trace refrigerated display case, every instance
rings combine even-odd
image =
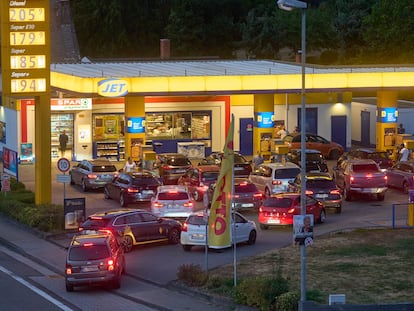
[[[51,158],[58,158],[61,156],[60,149],[59,140],[59,136],[64,130],[68,137],[68,141],[66,150],[65,157],[71,158],[72,154],[73,142],[74,120],[73,114],[51,114]]]

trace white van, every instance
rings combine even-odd
[[[258,166],[258,168],[251,173],[248,179],[255,184],[259,190],[263,192],[266,198],[274,194],[288,191],[289,181],[293,181],[296,177],[301,171],[300,167],[294,163],[288,162],[283,163],[264,163]]]

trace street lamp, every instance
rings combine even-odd
[[[306,44],[306,15],[307,3],[302,1],[294,0],[278,0],[277,3],[279,8],[283,10],[290,11],[294,9],[302,9],[301,38],[301,72],[302,76],[301,95],[301,125],[300,129],[301,133],[301,202],[301,215],[306,215],[306,140],[306,114],[305,81]],[[306,300],[306,245],[300,245],[301,279],[301,293],[299,305],[299,311],[304,311],[304,303]]]

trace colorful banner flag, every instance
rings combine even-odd
[[[210,248],[219,248],[231,246],[231,210],[233,187],[234,152],[233,147],[234,125],[234,116],[232,113],[231,121],[223,152],[224,154],[222,159],[220,172],[214,191],[212,199],[208,225],[208,244]]]

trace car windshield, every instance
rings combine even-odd
[[[290,198],[278,198],[270,197],[272,198],[268,198],[264,201],[263,206],[268,207],[276,207],[287,208],[292,206],[292,199]]]
[[[353,171],[356,172],[367,172],[378,171],[378,168],[376,164],[354,164],[353,167]]]
[[[220,172],[204,172],[202,175],[202,181],[212,181],[217,180],[219,173]]]
[[[169,192],[163,192],[159,193],[158,198],[160,200],[188,200],[189,198],[188,193],[184,192],[180,192],[173,191]]]
[[[373,153],[369,153],[367,156],[368,159],[374,159],[372,160],[379,159],[388,159],[388,154],[385,152],[377,152]]]
[[[296,177],[300,172],[300,169],[298,168],[288,168],[286,169],[279,169],[275,170],[275,174],[274,178],[277,179],[287,179],[291,178],[292,179]]]
[[[151,176],[141,176],[139,177],[134,177],[132,180],[132,184],[135,185],[154,185],[159,184],[158,180]]]
[[[207,221],[207,218],[202,216],[190,216],[187,221],[187,223],[194,225],[206,225]]]
[[[256,192],[258,191],[256,186],[254,184],[248,183],[243,183],[235,185],[235,192],[238,193],[247,193]]]
[[[317,180],[307,180],[307,187],[312,188],[328,188],[335,187],[335,182],[332,180],[326,180],[318,179],[320,180],[315,179]]]
[[[186,166],[190,164],[188,159],[186,158],[178,157],[174,157],[172,158],[168,158],[167,160],[167,164],[173,166]]]
[[[117,170],[115,166],[113,165],[95,165],[97,166],[93,166],[92,171],[95,172],[116,172]]]
[[[317,153],[307,153],[306,156],[306,160],[309,161],[319,161],[323,160],[323,156],[321,154]],[[300,157],[300,154],[299,155]]]
[[[69,260],[74,261],[80,261],[95,260],[107,258],[109,257],[109,253],[108,248],[104,245],[93,245],[89,246],[73,247],[69,249],[69,257],[68,255]]]

